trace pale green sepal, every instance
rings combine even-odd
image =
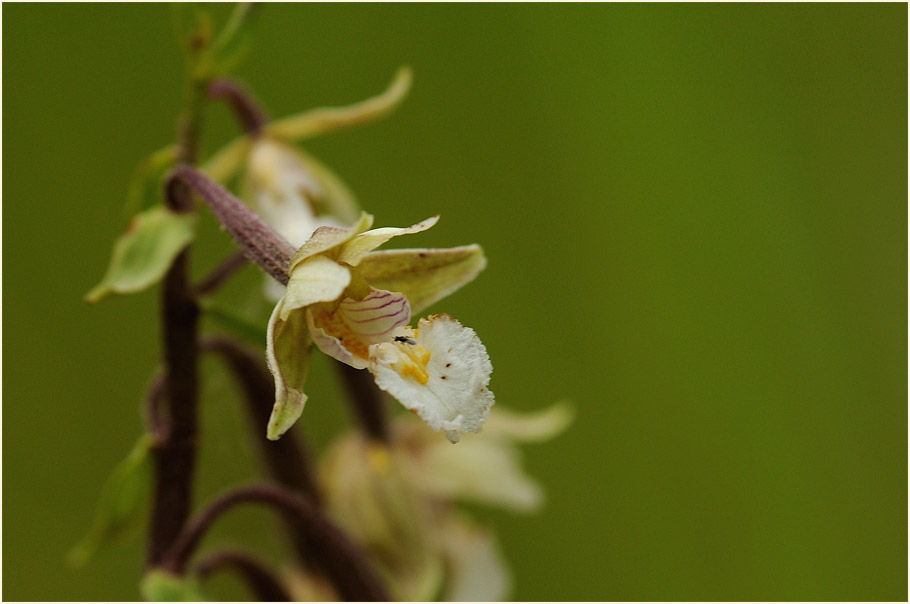
[[[275,122],[268,127],[267,133],[286,140],[300,140],[354,126],[381,118],[392,112],[403,100],[410,88],[413,74],[408,66],[399,68],[387,89],[379,95],[349,106],[318,108],[306,111],[297,115],[288,117]]]
[[[357,221],[361,212],[360,205],[355,196],[349,188],[339,176],[327,166],[313,156],[298,148],[297,153],[300,159],[320,184],[322,188],[321,194],[315,196],[313,200],[319,215],[327,214],[334,217],[344,224],[352,224]]]
[[[289,313],[286,320],[281,318],[283,300],[276,305],[268,324],[266,354],[268,366],[274,378],[276,389],[276,398],[267,427],[267,439],[276,441],[295,423],[302,413],[307,397],[302,391],[308,368],[311,346],[311,340],[306,320],[306,313],[302,311]]]
[[[336,260],[356,267],[365,255],[395,237],[410,234],[415,234],[427,230],[435,225],[440,217],[436,215],[411,226],[402,228],[396,227],[383,227],[364,232],[345,242],[341,247]]]
[[[230,180],[244,164],[250,151],[252,143],[249,137],[243,136],[235,139],[214,153],[201,168],[202,172],[217,182],[224,183]]]
[[[326,252],[343,244],[372,226],[373,216],[364,212],[362,212],[357,223],[350,227],[345,228],[341,227],[324,226],[317,228],[308,241],[299,248],[290,263],[289,270],[293,271],[297,266],[312,256]]]
[[[281,320],[287,320],[290,313],[297,309],[321,302],[330,302],[338,299],[351,282],[351,274],[349,269],[324,256],[317,255],[298,265],[291,270],[288,284],[282,301]]]
[[[129,185],[126,207],[127,216],[131,216],[136,213],[147,209],[161,202],[162,196],[162,180],[165,174],[177,161],[178,147],[172,144],[162,148],[143,159],[136,167]]]
[[[146,289],[162,278],[175,258],[194,237],[194,221],[192,215],[179,215],[159,206],[135,215],[127,230],[115,243],[109,267],[102,281],[84,297],[87,302],[93,303],[110,293],[133,293]]]
[[[457,290],[474,279],[486,267],[486,259],[480,246],[470,245],[446,249],[406,249],[372,252],[366,255],[358,266],[357,271],[376,288],[399,292],[405,294],[411,306],[412,313],[417,314],[432,304]]]
[[[137,526],[141,519],[150,479],[149,451],[153,440],[151,436],[146,434],[139,439],[130,452],[114,469],[103,486],[99,495],[92,526],[89,532],[67,555],[67,561],[71,566],[80,567],[89,562],[99,549],[124,535]]]
[[[140,593],[145,601],[154,602],[202,602],[210,600],[202,592],[197,580],[190,577],[181,577],[162,570],[154,569],[147,572],[140,582]]]
[[[575,406],[566,401],[560,401],[544,409],[526,412],[519,412],[504,408],[498,408],[496,413],[489,418],[485,427],[485,434],[489,436],[502,437],[518,442],[543,442],[551,439],[565,431],[574,420],[576,413]]]

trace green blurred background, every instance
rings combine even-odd
[[[526,464],[548,489],[546,512],[525,518],[476,507],[477,517],[496,526],[516,577],[516,600],[907,600],[907,263],[907,5],[267,5],[255,47],[238,73],[275,117],[316,105],[353,103],[382,89],[400,64],[412,65],[416,83],[406,104],[388,120],[309,142],[307,148],[339,171],[381,225],[405,225],[439,212],[443,221],[411,245],[483,244],[491,264],[473,285],[438,305],[478,331],[494,359],[493,387],[500,405],[533,410],[565,397],[578,405],[577,423],[557,441],[526,448]],[[3,598],[17,600],[134,599],[144,546],[140,535],[108,551],[81,572],[64,566],[65,551],[87,530],[99,486],[140,432],[139,402],[160,353],[154,292],[84,306],[80,297],[102,276],[112,240],[126,224],[122,208],[129,176],[140,157],[172,140],[182,94],[182,62],[165,5],[5,5],[3,9],[3,353]],[[208,360],[199,500],[257,475],[239,405],[218,365]],[[325,358],[316,361],[304,427],[318,449],[347,421]],[[235,542],[281,557],[272,519],[264,512],[244,509],[225,518],[207,544]],[[232,247],[207,215],[196,267],[210,266]],[[207,114],[207,149],[213,149],[236,132],[228,110],[214,106]],[[246,597],[230,579],[218,579],[211,588],[222,597]],[[229,296],[258,287],[259,277],[248,268]]]

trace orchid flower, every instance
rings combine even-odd
[[[409,327],[411,314],[435,302],[472,280],[486,266],[481,247],[474,245],[445,249],[374,250],[394,237],[421,232],[435,225],[438,215],[406,228],[385,227],[371,230],[373,217],[363,212],[356,224],[346,227],[319,226],[290,261],[287,289],[276,305],[268,324],[267,360],[276,383],[276,400],[267,430],[268,439],[277,439],[299,418],[307,398],[303,390],[312,343],[324,353],[355,368],[370,370],[378,386],[419,416],[434,430],[444,430],[449,441],[457,442],[461,434],[480,430],[495,400],[488,386],[492,366],[484,346],[474,332],[447,315],[436,315],[420,320],[416,329]]]
[[[499,601],[507,597],[511,587],[511,576],[494,534],[458,508],[459,502],[479,503],[521,513],[538,512],[543,504],[543,488],[523,470],[517,443],[547,441],[566,429],[573,419],[573,408],[563,402],[544,410],[530,413],[498,409],[481,434],[466,437],[457,450],[434,438],[411,416],[402,416],[393,423],[389,444],[382,445],[357,432],[346,435],[332,443],[319,469],[327,506],[335,520],[359,543],[386,580],[395,598],[402,601],[426,601],[440,597],[446,601]],[[287,575],[296,596],[326,600],[338,598],[318,577],[296,571]]]

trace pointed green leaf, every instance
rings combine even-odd
[[[101,282],[85,296],[85,301],[93,303],[110,293],[133,293],[146,289],[162,278],[174,259],[193,238],[193,216],[175,214],[162,206],[157,206],[135,216],[125,233],[119,237],[114,246],[111,260],[107,272]]]
[[[402,293],[406,295],[413,313],[418,313],[430,305],[455,291],[475,278],[487,264],[482,250],[478,244],[445,249],[406,249],[372,252],[366,255],[356,268],[373,287]]]
[[[89,561],[100,548],[123,536],[138,524],[142,516],[150,479],[150,468],[149,453],[153,438],[146,434],[141,437],[127,456],[114,469],[101,489],[92,526],[88,534],[68,553],[68,562],[75,567],[82,566]]]
[[[210,600],[202,592],[199,583],[195,578],[178,576],[162,570],[153,569],[146,573],[140,584],[140,591],[144,600],[151,602],[202,602]]]

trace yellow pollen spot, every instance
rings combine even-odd
[[[403,377],[411,377],[424,386],[428,381],[429,377],[426,368],[431,356],[430,352],[424,347],[418,344],[414,345],[396,341],[394,344],[402,354],[399,355],[398,359],[391,367]]]

